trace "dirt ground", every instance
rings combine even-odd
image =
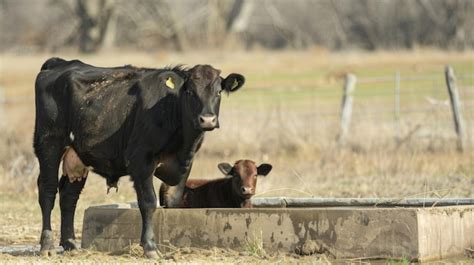
[[[44,264],[59,263],[90,264],[113,263],[140,263],[149,264],[158,262],[164,264],[186,263],[201,264],[250,264],[273,263],[279,264],[298,263],[331,263],[330,259],[325,256],[302,256],[292,253],[279,253],[271,254],[248,252],[237,252],[232,250],[218,249],[177,248],[161,254],[161,258],[157,260],[149,260],[143,257],[143,252],[140,246],[134,245],[120,252],[106,253],[90,250],[82,250],[71,253],[63,253],[62,248],[58,247],[58,255],[51,257],[43,257],[39,255],[39,247],[38,243],[41,225],[39,207],[31,199],[23,200],[12,199],[13,195],[2,194],[0,200],[0,206],[3,216],[0,221],[0,263]],[[82,216],[84,208],[88,206],[80,202],[76,220],[76,229],[77,241],[81,239]],[[56,208],[53,214],[53,229],[55,233],[55,239],[58,240],[59,216]]]
[[[72,253],[63,253],[62,248],[58,247],[58,254],[53,257],[45,257],[39,256],[39,236],[41,232],[41,214],[35,197],[30,194],[19,198],[17,194],[2,192],[0,196],[0,209],[2,209],[2,216],[0,220],[0,263],[28,263],[33,264],[72,263],[76,264],[85,263],[89,264],[114,263],[160,263],[167,264],[182,263],[205,264],[250,264],[273,263],[281,264],[296,263],[326,263],[331,262],[329,257],[323,256],[302,256],[292,253],[278,253],[274,254],[256,253],[251,251],[235,252],[237,251],[216,248],[211,250],[193,248],[173,249],[166,253],[162,253],[162,257],[157,261],[146,260],[143,256],[143,252],[140,246],[134,245],[120,252],[112,253],[106,253],[90,250],[83,250]],[[92,173],[83,194],[83,198],[79,201],[76,216],[75,229],[77,240],[81,239],[83,211],[90,205],[99,204],[93,200],[91,194],[103,193],[97,200],[101,203],[108,203],[120,201],[133,201],[135,196],[130,181],[122,181],[119,192],[106,195],[105,181]],[[59,245],[59,208],[55,207],[52,218],[52,224],[56,240]]]

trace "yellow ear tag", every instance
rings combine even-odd
[[[167,79],[165,85],[166,83],[166,86],[172,89],[176,88],[175,87],[175,85],[171,77],[167,77],[169,78]]]
[[[232,85],[232,89],[231,87],[232,90],[236,88],[239,84],[235,79]]]

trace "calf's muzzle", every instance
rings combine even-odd
[[[241,187],[242,194],[245,195],[253,195],[253,188],[249,187]]]

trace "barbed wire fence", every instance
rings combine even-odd
[[[263,106],[266,111],[253,113],[251,122],[255,122],[255,126],[241,127],[247,122],[249,115],[236,106],[230,111],[223,111],[221,120],[229,122],[220,130],[233,131],[233,135],[245,130],[250,131],[262,131],[252,134],[240,134],[236,139],[251,144],[272,136],[268,131],[274,130],[280,135],[287,129],[292,131],[290,136],[304,144],[313,141],[320,136],[322,131],[327,137],[319,141],[332,141],[341,148],[350,143],[356,143],[361,146],[385,144],[387,139],[394,142],[396,148],[415,142],[440,142],[454,146],[461,152],[473,146],[474,110],[474,74],[470,72],[455,73],[448,66],[445,71],[440,70],[430,74],[402,74],[397,70],[390,76],[380,76],[348,75],[337,91],[317,91],[314,87],[305,95],[279,95],[279,99],[267,101],[273,107]],[[33,96],[23,97],[6,97],[4,89],[0,85],[0,131],[7,129],[8,116],[7,105],[29,104],[34,101]],[[11,165],[5,169],[14,177],[24,174],[26,170],[33,175],[37,174],[37,166],[31,165],[30,160],[25,155],[11,158]],[[447,83],[449,71],[454,77],[457,96],[450,96]],[[286,106],[282,104],[293,99],[296,104]],[[259,89],[249,89],[246,93],[256,93]],[[292,123],[292,126],[283,127],[283,123]],[[279,142],[274,142],[273,148],[278,148]],[[259,100],[249,96],[248,100]],[[271,92],[278,95],[279,91],[273,91]],[[239,120],[235,121],[237,115]]]
[[[352,108],[354,112],[354,124],[360,124],[372,115],[373,128],[377,125],[389,124],[396,142],[401,145],[409,137],[416,136],[420,138],[457,138],[456,143],[458,151],[462,152],[466,145],[472,145],[472,117],[474,104],[473,81],[474,75],[470,73],[464,73],[457,76],[462,85],[458,88],[455,75],[451,66],[446,66],[445,73],[402,77],[400,71],[396,71],[393,77],[383,77],[361,78],[358,85],[377,84],[371,87],[369,91],[363,89],[358,93],[354,91],[356,86],[355,75],[347,74],[345,83],[341,109],[340,129],[342,138],[346,136],[351,120]],[[393,106],[374,106],[374,100],[364,100],[364,96],[374,96],[378,99],[393,97]],[[352,96],[356,102],[353,108]],[[384,100],[386,105],[391,100]]]
[[[406,73],[396,69],[392,75],[369,76],[349,74],[339,83],[338,88],[307,84],[296,87],[284,87],[270,91],[266,88],[250,88],[244,92],[251,95],[242,100],[244,105],[234,106],[222,112],[222,120],[227,123],[222,129],[231,126],[229,130],[236,134],[249,128],[241,125],[251,122],[255,123],[251,130],[263,131],[250,139],[255,144],[268,138],[276,131],[290,131],[290,138],[300,138],[310,145],[315,141],[334,142],[341,148],[355,144],[360,146],[381,145],[386,144],[388,140],[394,143],[396,148],[416,142],[447,146],[452,144],[459,151],[473,146],[474,106],[474,73],[467,70],[456,73],[457,105],[453,113],[453,100],[450,96],[447,84],[446,72],[441,68],[429,74]],[[462,129],[456,130],[455,112],[464,125]],[[245,141],[251,134],[240,133],[235,141]],[[253,118],[249,121],[249,110]],[[235,118],[244,115],[246,119]]]

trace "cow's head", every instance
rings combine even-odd
[[[244,199],[248,199],[254,195],[255,193],[257,182],[257,176],[266,176],[272,169],[272,165],[268,164],[261,164],[260,166],[256,166],[255,162],[248,160],[239,160],[232,166],[228,163],[220,163],[218,166],[219,169],[223,174],[232,178],[232,184],[233,192],[239,196]]]
[[[244,84],[245,79],[242,75],[233,73],[224,78],[220,76],[221,71],[216,69],[209,65],[196,65],[188,71],[188,77],[183,88],[184,91],[183,96],[184,118],[191,122],[194,128],[205,131],[209,131],[219,127],[219,123],[218,118],[222,92],[228,93],[237,91]]]

